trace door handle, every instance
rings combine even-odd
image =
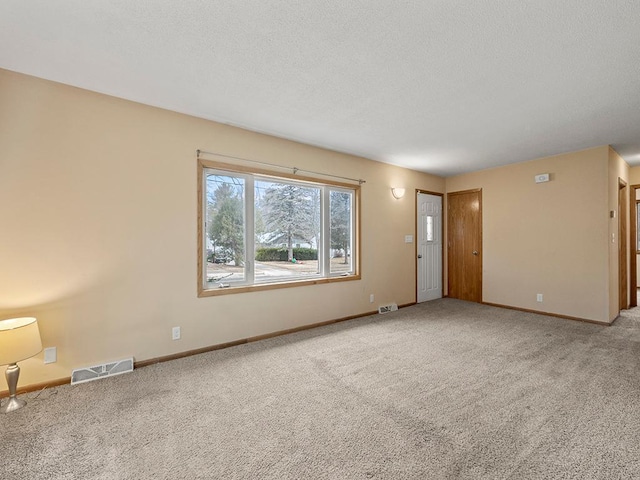
[[[420,259],[422,258],[422,255],[420,254],[418,254],[417,258]]]
[[[473,255],[477,256],[479,254],[477,250],[476,252],[475,250],[471,253],[473,253]]]

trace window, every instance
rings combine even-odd
[[[322,183],[316,180],[294,176],[276,176],[267,172],[234,171],[232,166],[201,160],[199,166],[199,180],[201,187],[199,198],[199,294],[205,296],[299,285],[359,279],[357,239],[357,210],[359,187],[335,183]]]
[[[433,224],[434,217],[431,215],[427,215],[426,218],[426,241],[429,242],[433,242],[434,240],[434,231],[433,226],[434,228],[434,222]]]

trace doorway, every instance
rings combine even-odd
[[[443,297],[443,249],[442,206],[442,194],[435,194],[427,192],[418,191],[417,196],[416,218],[417,228],[417,265],[416,269],[417,279],[417,302],[419,303]]]
[[[482,189],[464,191],[448,193],[447,198],[448,211],[447,216],[448,248],[448,297],[482,303]]]
[[[618,231],[619,270],[619,306],[620,310],[629,309],[628,294],[627,245],[627,200],[626,196],[627,190],[627,183],[623,180],[619,178],[618,219]]]
[[[638,252],[640,252],[640,244],[638,232],[639,224],[638,220],[640,209],[640,200],[639,196],[640,190],[640,185],[635,184],[630,186],[630,211],[630,230],[628,250],[630,262],[630,289],[630,293],[629,304],[630,308],[638,306],[637,296],[638,278],[637,272],[638,264]]]

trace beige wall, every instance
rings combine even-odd
[[[631,186],[632,185],[640,186],[640,166],[635,166],[637,167],[630,167],[629,172],[629,176]],[[637,198],[640,199],[640,196]]]
[[[483,300],[487,302],[604,322],[611,320],[609,307],[608,182],[609,147],[605,146],[588,150],[556,156],[448,178],[446,186],[448,192],[482,188],[483,210]],[[534,183],[534,175],[549,172],[552,181],[540,184]],[[543,304],[536,301],[536,293],[543,293]]]
[[[415,301],[415,244],[404,244],[404,235],[415,233],[415,189],[444,192],[444,180],[437,177],[251,132],[22,75],[0,70],[0,239],[0,319],[25,314],[38,316],[44,345],[58,347],[58,363],[43,366],[42,355],[23,363],[20,386],[70,376],[71,369],[130,356],[142,360],[375,310],[379,303],[394,301],[401,305]],[[196,152],[197,148],[366,180],[362,190],[362,280],[358,281],[207,298],[196,298]],[[400,201],[391,197],[390,186],[405,186],[407,193]],[[182,326],[182,340],[171,341],[172,326]],[[368,303],[370,293],[375,294],[375,304]],[[2,376],[0,390],[7,388]]]

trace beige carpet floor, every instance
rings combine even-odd
[[[640,313],[627,311],[611,328],[446,299],[441,299],[388,314],[368,317],[138,369],[132,373],[75,386],[65,386],[27,395],[28,407],[0,418],[0,478],[15,480],[60,479],[584,479],[640,479]]]

